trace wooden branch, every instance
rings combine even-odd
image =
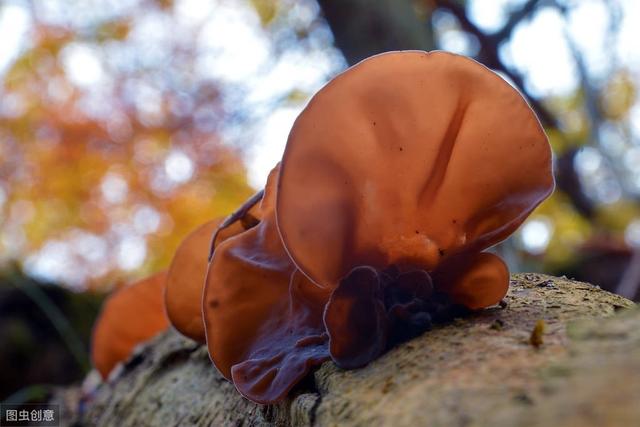
[[[205,348],[170,331],[140,350],[109,383],[102,385],[83,399],[80,413],[72,391],[60,395],[57,402],[62,403],[67,423],[96,426],[226,426],[235,425],[258,426],[314,425],[321,426],[427,426],[473,425],[478,426],[578,426],[637,425],[640,421],[640,377],[634,375],[640,368],[640,309],[614,315],[623,308],[634,306],[630,301],[587,284],[538,274],[521,274],[513,276],[506,309],[493,308],[429,332],[394,349],[361,370],[342,371],[329,361],[292,393],[290,399],[277,405],[260,406],[243,399],[229,382],[223,379],[211,364]],[[539,349],[530,344],[531,331],[542,319],[546,332],[536,336]],[[575,324],[575,319],[592,318]]]

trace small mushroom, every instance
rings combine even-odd
[[[202,225],[187,236],[176,250],[167,274],[165,294],[165,304],[168,318],[173,326],[182,334],[198,342],[205,343],[205,334],[202,316],[202,297],[205,278],[208,267],[208,253],[214,233],[218,228],[220,220],[214,220]]]
[[[180,245],[175,253],[168,271],[165,294],[165,304],[168,317],[172,325],[182,334],[196,341],[204,343],[206,339],[202,314],[202,298],[204,284],[209,262],[209,252],[222,242],[258,224],[260,216],[258,204],[262,197],[261,191],[248,200],[241,208],[223,220],[213,220],[202,225],[187,236]]]
[[[108,297],[94,326],[92,341],[91,356],[93,364],[105,380],[117,364],[126,360],[136,346],[168,328],[169,324],[165,311],[163,294],[166,277],[166,272],[161,272],[124,287],[118,290]]]
[[[441,284],[442,290],[448,293],[453,300],[471,309],[478,309],[498,304],[506,293],[510,276],[508,268],[502,259],[491,253],[480,252],[449,258],[434,274],[434,282]]]
[[[327,290],[318,287],[297,271],[283,247],[276,227],[274,210],[278,170],[277,166],[270,174],[260,206],[261,221],[254,227],[219,244],[215,249],[207,277],[203,301],[203,311],[208,349],[213,362],[223,376],[232,381],[240,393],[257,403],[271,403],[280,399],[315,366],[329,358],[322,319],[323,308],[329,295]]]

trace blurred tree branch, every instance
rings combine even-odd
[[[509,39],[515,27],[525,19],[530,18],[544,0],[529,0],[519,9],[511,14],[503,28],[492,34],[487,34],[477,27],[468,17],[464,5],[454,0],[435,0],[435,5],[449,12],[456,17],[462,29],[476,38],[480,46],[480,51],[478,55],[478,60],[488,67],[503,73],[520,89],[538,115],[543,125],[549,127],[558,128],[557,119],[540,100],[535,97],[526,89],[523,76],[514,70],[506,66],[500,57],[499,52],[500,45]]]
[[[566,30],[565,37],[574,60],[579,78],[580,88],[584,95],[584,107],[589,123],[588,128],[589,134],[587,143],[598,146],[600,139],[600,128],[606,121],[601,103],[602,94],[599,88],[593,83],[584,58],[575,41]],[[635,249],[633,254],[615,290],[619,294],[628,298],[634,298],[640,288],[640,249]],[[625,199],[634,199],[627,189],[621,168],[605,149],[598,150],[606,160],[610,169],[619,185]],[[611,16],[611,26],[619,19],[620,14],[615,5],[609,5],[608,9]],[[569,10],[565,5],[553,1],[554,5],[560,12],[567,21]],[[615,55],[611,54],[608,61],[615,62]],[[615,30],[610,32],[615,35]]]
[[[512,13],[503,27],[493,34],[487,34],[481,30],[468,18],[464,4],[454,0],[435,0],[431,2],[423,2],[425,17],[420,17],[416,11],[416,4],[410,0],[317,0],[335,37],[335,44],[343,53],[347,61],[351,65],[369,56],[389,50],[418,49],[423,50],[432,50],[436,48],[430,21],[430,16],[433,8],[440,8],[449,12],[455,16],[463,30],[476,38],[481,46],[478,60],[487,66],[503,73],[522,91],[545,126],[558,128],[557,119],[540,100],[530,94],[525,87],[523,76],[514,70],[506,66],[499,56],[499,48],[502,43],[509,39],[515,27],[524,20],[530,17],[545,0],[529,0],[520,8]]]
[[[528,0],[521,8],[511,13],[503,27],[499,31],[489,36],[499,43],[509,38],[517,25],[524,20],[531,17],[536,10],[545,0]]]

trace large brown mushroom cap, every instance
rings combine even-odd
[[[333,80],[315,95],[296,121],[290,134],[282,162],[277,201],[277,221],[285,247],[298,268],[316,283],[331,288],[355,266],[366,265],[381,269],[394,264],[405,270],[415,267],[432,271],[447,257],[464,252],[478,252],[506,238],[553,189],[550,148],[543,130],[533,112],[517,91],[497,75],[473,60],[449,53],[409,51],[387,53],[370,58],[351,68]],[[500,276],[498,267],[494,276]]]
[[[297,271],[283,248],[277,231],[274,208],[277,172],[277,167],[270,175],[260,207],[262,220],[258,225],[219,244],[215,249],[207,277],[203,302],[203,309],[208,348],[212,360],[222,375],[231,380],[241,393],[255,402],[271,403],[281,398],[314,366],[329,358],[322,320],[322,311],[329,296],[327,291],[312,283]]]
[[[91,352],[92,362],[103,378],[107,378],[112,369],[119,363],[126,360],[137,345],[149,339],[168,328],[169,323],[165,313],[163,296],[166,277],[166,271],[141,280],[118,290],[105,301],[101,313],[94,326]]]

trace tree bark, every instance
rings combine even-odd
[[[288,400],[277,405],[260,406],[243,399],[229,382],[223,379],[212,366],[205,348],[171,331],[160,335],[134,355],[114,378],[83,399],[82,411],[60,399],[71,422],[77,425],[106,426],[164,426],[185,425],[208,426],[246,425],[251,426],[365,426],[382,425],[405,426],[619,426],[640,425],[640,311],[630,301],[588,284],[537,274],[513,275],[506,308],[492,308],[435,329],[392,350],[362,369],[343,371],[329,361],[293,392]],[[530,335],[540,319],[547,325],[539,347],[531,345]]]
[[[387,51],[412,49],[421,50],[434,50],[435,46],[428,11],[425,10],[425,16],[421,18],[417,12],[417,3],[412,0],[317,0],[334,36],[335,44],[343,53],[348,63],[352,65],[372,55]]]

